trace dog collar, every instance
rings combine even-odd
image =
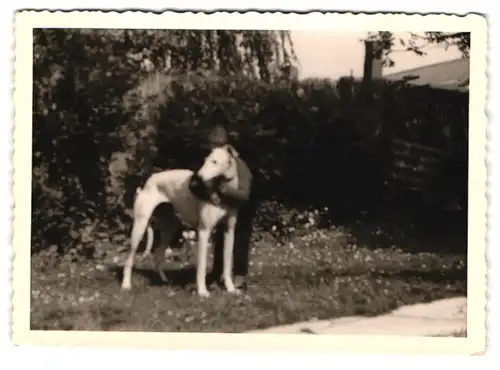
[[[234,176],[230,177],[232,178],[228,178],[224,176],[223,177],[224,179],[226,183],[227,183],[231,181],[236,177]]]

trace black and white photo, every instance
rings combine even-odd
[[[210,333],[219,335],[240,333],[257,343],[270,334],[283,333],[297,341],[315,341],[313,334],[360,336],[382,347],[380,336],[393,336],[396,347],[418,352],[418,340],[436,340],[436,353],[454,351],[451,341],[439,352],[441,338],[457,340],[456,351],[472,351],[484,347],[485,326],[486,144],[485,90],[486,22],[479,16],[436,16],[331,14],[331,26],[318,14],[175,14],[82,12],[46,13],[31,11],[17,15],[14,168],[14,336],[19,343],[41,340],[60,344],[84,334],[97,338],[104,332],[138,345],[145,346],[148,333]],[[339,346],[349,345],[339,336]]]

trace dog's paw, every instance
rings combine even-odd
[[[241,290],[237,288],[231,288],[233,289],[228,289],[228,293],[235,295],[239,295],[241,294]]]
[[[202,298],[209,298],[210,296],[210,292],[209,294],[208,290],[200,290],[199,292],[198,290],[198,295]]]
[[[131,285],[130,284],[122,283],[121,288],[122,290],[127,291],[131,289]]]
[[[157,271],[160,279],[162,283],[166,283],[168,282],[168,278],[167,277],[162,269],[160,269]]]

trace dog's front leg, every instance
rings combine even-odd
[[[223,264],[224,264],[223,271],[223,275],[224,283],[226,288],[229,293],[238,294],[241,292],[234,285],[232,274],[233,266],[234,244],[234,238],[236,222],[236,218],[233,216],[229,216],[227,221],[227,225],[224,234],[224,241]]]
[[[203,227],[199,227],[198,230],[198,240],[197,263],[197,291],[199,296],[205,298],[209,298],[210,294],[207,289],[206,284],[206,276],[208,245],[210,234],[210,230]]]

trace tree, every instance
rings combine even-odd
[[[384,66],[390,67],[394,65],[394,61],[390,57],[393,52],[412,52],[420,56],[426,55],[425,48],[432,44],[437,45],[442,45],[447,49],[451,47],[457,47],[464,58],[469,58],[470,48],[470,32],[426,32],[419,34],[409,32],[403,37],[394,35],[394,33],[387,31],[381,31],[377,32],[370,32],[363,41],[374,41],[375,45],[375,50],[376,56],[382,58]]]
[[[249,78],[261,79],[269,82],[284,76],[297,61],[289,31],[215,30],[171,30],[35,29],[33,34],[34,48],[34,95],[34,151],[40,151],[37,161],[44,161],[44,155],[51,155],[58,152],[54,147],[61,140],[53,141],[54,135],[59,139],[87,133],[92,136],[116,132],[116,123],[126,121],[122,107],[124,94],[138,86],[155,72],[173,75],[194,73],[211,74],[222,76],[243,75]],[[67,155],[67,148],[61,148]]]
[[[281,79],[297,61],[289,31],[163,30],[91,29],[61,29],[39,28],[33,31],[33,207],[34,237],[45,243],[56,242],[63,235],[68,235],[68,230],[77,230],[84,220],[96,220],[122,206],[121,193],[123,182],[115,181],[116,173],[127,172],[127,167],[123,166],[124,158],[137,162],[147,160],[155,130],[155,122],[135,119],[136,109],[127,109],[125,97],[132,91],[141,91],[149,87],[154,89],[162,79],[156,77],[209,74],[226,77],[242,75],[246,78],[270,81]],[[54,238],[48,236],[48,229],[54,230]],[[146,92],[141,97],[152,96]]]

